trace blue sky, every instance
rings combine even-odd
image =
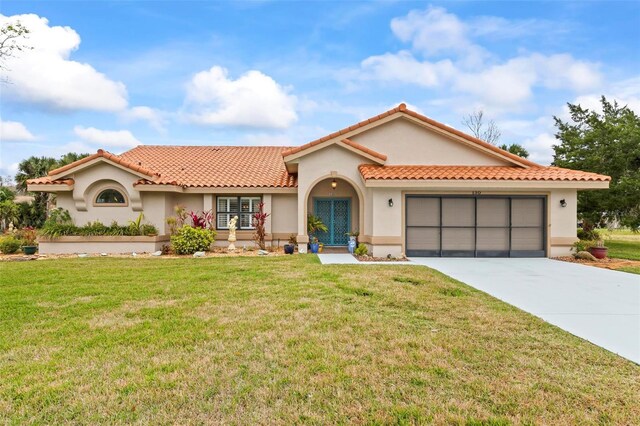
[[[481,109],[502,128],[502,143],[521,143],[531,151],[533,161],[549,164],[554,140],[553,116],[566,117],[566,101],[596,108],[600,94],[614,98],[640,112],[640,2],[239,2],[101,1],[37,2],[2,1],[0,24],[19,20],[32,31],[26,43],[35,48],[7,60],[1,99],[0,175],[14,174],[18,161],[31,155],[60,155],[69,151],[93,152],[101,147],[117,154],[137,144],[212,144],[299,145],[386,110],[402,102],[428,116],[463,130],[462,116]]]

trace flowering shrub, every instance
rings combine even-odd
[[[21,241],[24,246],[35,246],[37,243],[37,231],[32,227],[25,227],[15,232],[17,239]]]
[[[177,230],[176,234],[171,236],[171,244],[173,251],[177,254],[192,254],[198,251],[208,251],[211,245],[214,241],[215,233],[213,230],[194,227],[186,225]]]
[[[198,214],[198,213],[192,211],[189,214],[191,218],[193,225],[191,225],[195,228],[207,229],[212,227],[213,219],[213,215],[211,211],[204,211]]]
[[[255,213],[252,218],[253,222],[253,225],[255,229],[254,238],[255,243],[259,246],[260,249],[264,250],[266,249],[265,240],[265,223],[267,218],[270,214],[264,212],[264,203],[260,202],[258,205],[258,212]]]

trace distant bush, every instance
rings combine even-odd
[[[6,236],[1,238],[0,239],[0,251],[4,254],[12,254],[18,251],[21,245],[21,241],[12,236]]]
[[[210,249],[210,245],[214,242],[215,232],[209,229],[196,228],[186,225],[178,229],[175,235],[171,235],[171,244],[173,251],[177,254],[192,254],[198,251],[207,251]]]
[[[354,251],[355,255],[360,256],[364,256],[368,254],[368,250],[366,245],[362,243],[360,243]]]

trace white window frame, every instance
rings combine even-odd
[[[257,206],[262,200],[262,196],[224,196],[218,196],[216,199],[216,229],[221,230],[228,230],[228,223],[230,219],[237,215],[238,216],[237,229],[242,230],[254,230],[253,220],[250,220],[250,226],[241,226],[241,215],[246,214],[252,215],[256,213],[252,208]],[[258,200],[258,203],[249,202],[250,211],[246,212],[241,211],[242,209],[242,200]],[[219,200],[226,199],[227,210],[223,211],[218,210],[219,206]],[[219,226],[219,221],[218,217],[222,214],[227,216],[226,226]],[[237,204],[237,210],[231,210],[230,205],[230,200],[232,200],[235,199]]]

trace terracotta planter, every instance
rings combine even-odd
[[[592,255],[598,259],[604,259],[607,257],[607,253],[608,249],[605,247],[592,247],[587,250],[592,254]]]

